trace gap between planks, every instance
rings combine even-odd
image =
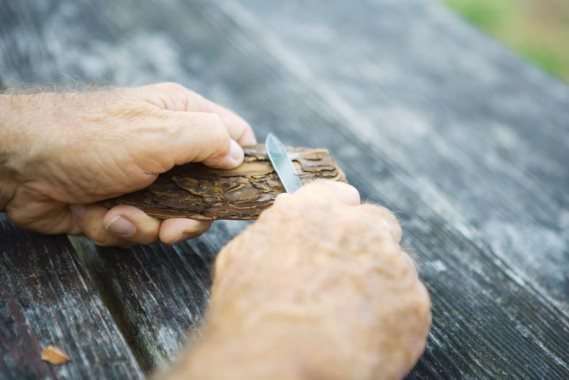
[[[131,351],[137,363],[146,375],[152,370],[150,353],[141,346],[136,343],[135,334],[130,328],[125,316],[120,305],[120,301],[116,295],[107,284],[107,282],[97,269],[98,254],[95,244],[84,237],[68,235],[68,239],[72,247],[81,271],[87,280],[91,282],[93,286],[99,293],[102,303],[106,307]]]

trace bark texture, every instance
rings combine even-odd
[[[256,219],[263,210],[272,205],[277,195],[285,191],[267,156],[264,145],[245,147],[245,160],[241,166],[232,170],[216,170],[197,164],[179,166],[159,176],[155,183],[143,190],[103,202],[105,206],[110,207],[120,204],[132,205],[140,208],[150,215],[162,219],[173,217],[185,217],[200,220],[231,219],[236,220],[247,220]],[[288,148],[297,173],[304,184],[319,179],[346,181],[345,176],[326,149]]]

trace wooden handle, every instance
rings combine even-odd
[[[262,211],[271,205],[278,194],[283,193],[284,189],[268,159],[264,144],[244,148],[245,152],[244,164],[234,170],[219,170],[208,168],[199,164],[191,164],[179,166],[159,176],[157,180],[146,189],[102,202],[103,206],[110,207],[121,204],[136,206],[152,216],[162,219],[177,217],[183,217],[201,220],[230,219],[237,220],[249,220],[257,218]],[[326,179],[345,182],[345,176],[326,149],[295,148],[287,148],[295,166],[297,173],[304,184],[317,179]]]

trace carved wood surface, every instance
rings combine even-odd
[[[231,170],[216,170],[197,164],[179,166],[159,176],[155,183],[143,190],[104,202],[106,206],[124,204],[136,206],[144,210],[150,215],[163,219],[171,217],[185,217],[201,220],[228,219],[233,220],[254,220],[263,210],[271,205],[278,194],[285,191],[267,156],[263,144],[252,147],[246,147],[244,163],[238,168]],[[326,149],[289,148],[289,155],[302,182],[306,183],[319,179],[345,181],[345,177]]]

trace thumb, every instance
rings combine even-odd
[[[179,112],[171,112],[169,116],[170,121],[168,128],[168,133],[162,134],[167,141],[162,144],[154,144],[155,148],[162,151],[156,152],[164,157],[171,157],[176,165],[192,162],[200,162],[211,167],[223,169],[229,169],[237,167],[243,162],[244,152],[241,146],[231,138],[227,127],[217,114],[196,112],[185,113]]]
[[[244,152],[241,146],[233,139],[229,138],[229,147],[218,151],[217,154],[215,153],[208,158],[203,161],[202,163],[213,168],[227,169],[231,169],[237,167],[243,163],[244,157]]]

